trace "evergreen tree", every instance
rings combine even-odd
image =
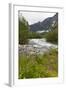
[[[20,18],[22,19],[19,18],[19,44],[27,44],[28,42],[28,35],[29,29],[28,31],[29,27],[28,22],[26,21],[24,17]]]

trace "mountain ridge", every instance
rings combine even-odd
[[[50,28],[54,26],[54,24],[58,24],[58,13],[56,13],[53,17],[49,17],[44,20],[41,22],[40,21],[31,25],[30,26],[30,31],[36,32],[37,31],[50,30]]]

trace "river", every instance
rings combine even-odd
[[[50,48],[58,48],[58,46],[54,44],[47,42],[46,39],[29,39],[29,43],[26,45],[19,45],[19,52],[21,53],[25,53],[30,54],[28,53],[33,54],[38,53],[36,54],[47,52],[45,51],[49,51]]]

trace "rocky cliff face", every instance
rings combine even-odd
[[[30,25],[30,31],[36,32],[36,31],[40,30],[41,31],[46,30],[50,30],[51,26],[52,28],[53,26],[58,24],[58,13],[56,13],[53,17],[49,17],[42,21],[43,22],[38,22],[34,24]]]

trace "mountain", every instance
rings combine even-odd
[[[42,21],[43,22],[38,22],[31,25],[30,26],[30,31],[36,32],[37,31],[41,31],[45,30],[43,31],[47,30],[46,31],[51,29],[51,27],[53,27],[58,24],[58,13],[56,13],[53,17],[49,17]]]

